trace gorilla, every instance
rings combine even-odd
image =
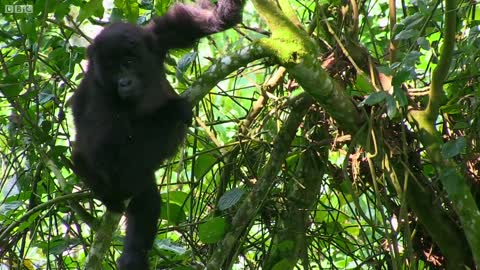
[[[76,135],[72,158],[75,172],[109,210],[126,214],[127,226],[122,255],[117,263],[120,270],[141,270],[148,269],[148,252],[152,247],[156,233],[161,201],[156,184],[154,173],[165,159],[173,155],[184,139],[187,127],[192,118],[192,106],[188,101],[177,94],[166,79],[164,67],[165,58],[169,49],[192,46],[199,38],[228,29],[241,21],[243,0],[220,0],[214,5],[205,0],[190,5],[176,4],[163,16],[154,18],[146,27],[125,23],[114,23],[104,28],[87,49],[88,69],[73,97],[72,106]],[[130,200],[126,208],[124,202]]]

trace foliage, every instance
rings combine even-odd
[[[479,219],[480,193],[480,50],[479,11],[475,2],[417,0],[400,2],[390,1],[339,1],[254,0],[246,4],[243,24],[232,30],[201,40],[195,49],[171,51],[167,69],[173,86],[196,103],[194,123],[183,148],[157,172],[157,178],[163,201],[158,233],[150,264],[157,269],[256,269],[351,269],[428,269],[478,267],[480,262],[480,226],[473,224]],[[75,131],[72,123],[69,100],[85,71],[85,48],[98,30],[109,21],[120,20],[144,24],[155,14],[161,15],[173,1],[84,1],[74,0],[25,2],[0,0],[0,8],[5,8],[0,23],[0,269],[81,269],[88,263],[104,269],[114,269],[121,247],[125,221],[112,216],[86,191],[71,169],[70,155]]]

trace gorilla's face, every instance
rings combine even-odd
[[[95,79],[102,87],[101,88],[113,92],[121,99],[127,101],[136,101],[142,98],[144,88],[148,87],[149,82],[155,81],[154,78],[158,75],[162,68],[161,64],[152,48],[152,43],[151,36],[146,35],[144,31],[139,27],[131,24],[121,23],[116,23],[107,27],[95,38],[93,43],[88,49],[88,55]]]

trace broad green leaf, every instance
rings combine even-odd
[[[396,101],[394,97],[390,95],[387,95],[386,98],[387,114],[390,119],[392,119],[396,116],[398,111],[397,110],[397,106]]]
[[[214,217],[199,225],[199,234],[198,234],[201,241],[206,244],[212,244],[217,242],[222,239],[225,233],[226,233],[227,225],[225,218],[221,217]]]
[[[405,66],[411,67],[413,69],[408,72],[411,74],[412,74],[412,70],[415,71],[414,67],[417,62],[418,64],[419,59],[422,55],[422,53],[417,51],[411,51],[405,55],[403,62],[404,62]]]
[[[58,6],[58,2],[57,1],[43,0],[35,0],[37,1],[32,1],[29,3],[34,3],[33,6],[33,11],[32,15],[38,16],[39,15],[43,15],[42,13],[44,12],[49,13],[53,12]]]
[[[28,39],[34,43],[37,43],[37,39],[38,37],[35,25],[33,22],[26,20],[21,20],[19,24],[21,33],[25,36],[29,38]]]
[[[382,73],[388,76],[392,76],[394,73],[394,72],[391,67],[385,66],[378,66],[377,69],[379,73]]]
[[[334,221],[326,223],[326,227],[325,228],[328,235],[334,234],[338,234],[342,232],[343,231],[343,227],[341,225],[338,221],[334,220]]]
[[[46,253],[54,255],[58,255],[69,249],[70,246],[77,245],[81,243],[80,239],[78,238],[67,238],[59,236],[57,236],[47,241],[43,242],[39,242],[38,247],[40,248]]]
[[[461,121],[460,122],[456,122],[453,127],[453,129],[457,129],[456,130],[460,129],[464,129],[470,127],[470,124],[466,123],[468,122]]]
[[[79,14],[76,21],[80,22],[90,17],[95,16],[99,18],[103,17],[104,8],[103,7],[103,1],[99,0],[90,0],[81,7],[80,10]]]
[[[395,73],[392,79],[392,85],[395,86],[400,86],[406,81],[410,78],[410,72],[406,69],[401,69]]]
[[[284,270],[293,269],[295,265],[295,262],[292,261],[287,259],[283,259],[278,262],[272,267],[272,270]]]
[[[420,16],[415,16],[415,18],[414,19],[412,15],[412,20],[406,21],[404,21],[405,25],[405,29],[411,29],[419,27],[420,25],[424,20],[423,16],[417,13],[414,15],[418,14]]]
[[[162,239],[160,240],[156,240],[155,242],[155,246],[159,249],[165,250],[176,254],[181,255],[185,254],[187,251],[184,247],[173,242],[169,239]]]
[[[188,210],[190,206],[190,197],[188,193],[180,191],[169,191],[167,195],[167,193],[163,193],[162,195],[162,199],[167,200],[167,198],[170,203],[174,203],[178,205],[183,207],[184,209]]]
[[[245,192],[243,189],[238,188],[234,188],[234,189],[228,191],[223,194],[219,200],[218,205],[219,210],[223,211],[235,205],[240,200],[242,196]]]
[[[406,94],[403,88],[395,86],[394,89],[394,95],[396,99],[401,107],[406,106],[408,103],[408,99]]]
[[[412,29],[402,30],[399,34],[396,35],[394,39],[397,40],[406,40],[415,37],[417,37],[419,34],[418,30]]]
[[[21,53],[15,55],[6,63],[10,66],[24,65],[28,60],[25,54]]]
[[[173,224],[176,225],[186,220],[186,216],[183,208],[177,204],[173,203],[170,203],[163,201],[161,205],[160,219],[167,220],[169,224]]]
[[[123,0],[124,4],[124,8],[123,8],[125,16],[128,21],[132,23],[137,23],[137,22],[139,15],[139,8],[138,1],[136,0]]]
[[[425,50],[429,50],[430,48],[430,44],[426,38],[424,37],[421,37],[417,38],[417,43],[421,48]]]
[[[58,20],[64,19],[67,14],[68,14],[70,10],[70,6],[68,2],[63,2],[65,3],[61,3],[56,6],[54,14],[55,18]],[[48,2],[52,2],[54,1],[50,1]]]
[[[461,105],[457,103],[452,103],[454,104],[448,104],[444,106],[441,107],[442,112],[444,113],[451,114],[458,114],[462,112],[462,107]]]
[[[161,15],[165,14],[168,9],[174,2],[174,0],[163,0],[159,1],[155,1],[155,10],[157,14],[157,15]]]
[[[399,23],[403,24],[406,27],[410,25],[415,25],[415,23],[413,22],[419,21],[417,20],[423,17],[423,15],[419,13],[413,13],[412,15],[408,16]]]
[[[446,142],[442,147],[441,153],[444,158],[447,159],[451,158],[465,152],[466,148],[466,142],[465,137],[460,137],[456,139],[451,141]]]
[[[11,75],[10,76],[6,76],[0,84],[0,86],[2,90],[2,94],[3,94],[7,97],[15,97],[22,91],[23,87],[23,82],[22,84],[23,79],[18,76],[19,77]]]
[[[358,74],[357,74],[355,82],[355,85],[360,92],[366,94],[374,92],[375,90],[370,80],[370,79],[365,73],[361,72]]]
[[[359,104],[359,106],[368,105],[374,105],[379,103],[385,100],[387,93],[384,91],[379,91],[381,92],[376,92],[370,95],[364,100]]]
[[[198,156],[195,162],[195,166],[194,170],[195,176],[197,179],[201,179],[212,167],[217,161],[217,160],[214,156],[209,153],[205,153]]]
[[[176,76],[179,81],[184,84],[187,85],[188,83],[185,79],[185,73],[189,67],[195,60],[198,54],[197,52],[190,52],[185,54],[182,58],[180,58],[177,64],[175,71]]]

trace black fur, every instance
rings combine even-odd
[[[201,37],[230,28],[241,20],[242,0],[221,0],[215,6],[204,0],[194,5],[175,4],[164,16],[156,18],[146,28],[126,23],[115,23],[105,28],[94,40],[88,49],[88,70],[73,98],[73,114],[77,132],[74,150],[72,157],[76,172],[97,197],[112,211],[126,212],[127,228],[123,253],[118,263],[121,270],[141,270],[148,269],[147,253],[151,248],[155,237],[161,201],[157,188],[154,173],[163,160],[173,155],[185,136],[186,128],[192,117],[192,108],[187,100],[178,96],[166,79],[163,64],[168,49],[190,46]],[[124,203],[128,198],[132,199],[125,210]]]

